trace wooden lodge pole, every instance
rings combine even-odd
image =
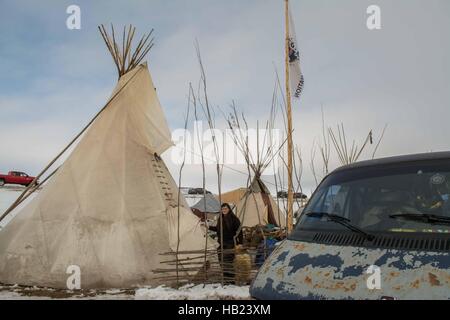
[[[293,168],[293,152],[292,129],[292,121],[291,98],[290,84],[289,67],[289,47],[290,43],[289,36],[289,5],[288,0],[285,0],[285,29],[286,33],[285,40],[285,73],[286,89],[287,109],[287,113],[288,131],[287,135],[288,149],[288,196],[287,225],[287,229],[288,233],[292,231],[293,227],[293,182],[292,178]]]

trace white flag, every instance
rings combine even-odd
[[[289,51],[289,72],[291,91],[291,96],[299,99],[303,89],[304,83],[304,78],[300,66],[300,54],[298,48],[295,32],[295,28],[290,10],[289,11],[289,33],[288,37]]]

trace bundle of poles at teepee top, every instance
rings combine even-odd
[[[153,46],[153,42],[154,38],[149,38],[153,33],[153,28],[148,34],[144,34],[134,50],[132,50],[132,44],[136,28],[129,24],[128,28],[124,26],[122,34],[122,38],[121,47],[116,41],[116,36],[114,27],[111,24],[111,35],[109,35],[104,25],[98,26],[98,28],[113,59],[118,71],[119,77],[125,74],[139,65]]]

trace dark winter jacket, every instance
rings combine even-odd
[[[240,228],[241,223],[239,219],[234,213],[229,213],[225,215],[221,213],[216,226],[210,226],[209,229],[213,231],[217,232],[217,239],[220,244],[221,240],[221,220],[223,220],[222,225],[223,223],[223,244],[234,244],[234,238],[239,231],[239,232],[236,238],[236,244],[242,244],[243,240],[243,236],[242,232]]]

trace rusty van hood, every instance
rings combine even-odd
[[[450,299],[450,257],[448,252],[439,252],[385,249],[332,245],[290,240],[285,240],[271,255],[261,268],[250,289],[251,296],[258,299],[408,299]],[[373,275],[367,273],[370,266],[379,267],[380,283],[380,290],[368,284],[369,277]]]

